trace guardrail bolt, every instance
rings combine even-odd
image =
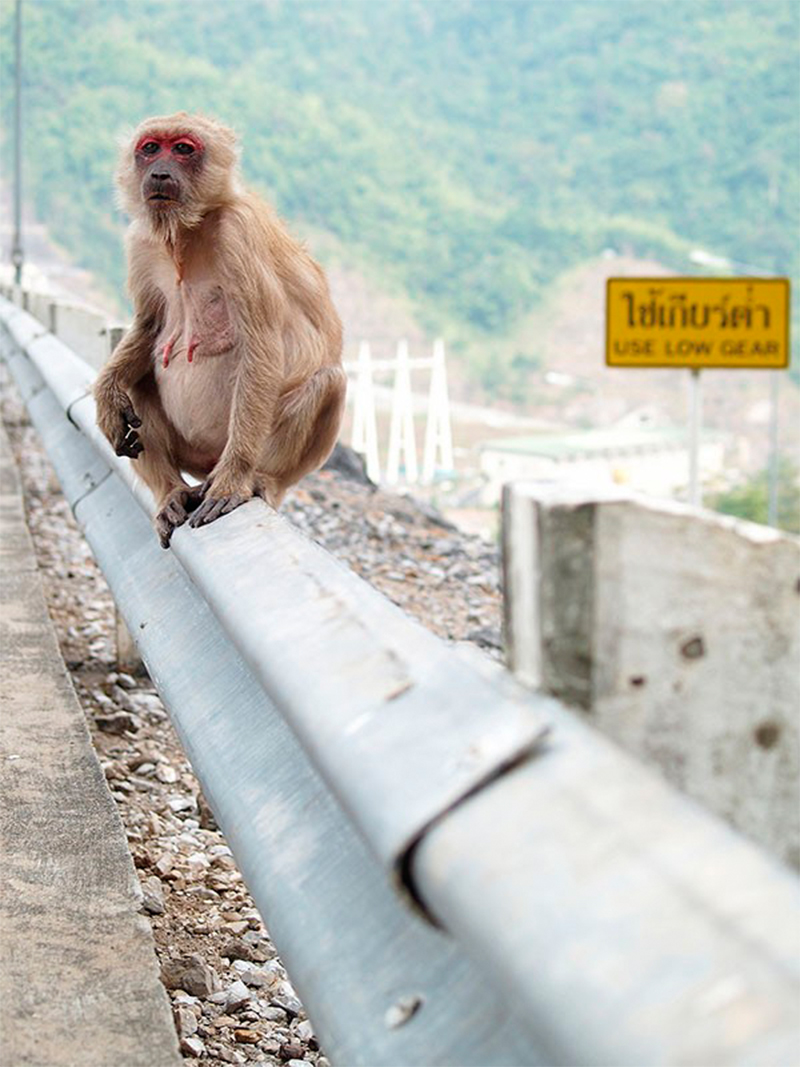
[[[415,994],[402,997],[387,1010],[384,1019],[386,1027],[393,1030],[405,1025],[420,1009],[423,1003],[423,997]]]

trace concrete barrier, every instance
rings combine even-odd
[[[503,505],[506,632],[511,666],[520,677],[579,708],[592,724],[662,772],[673,783],[792,866],[800,863],[800,540],[769,528],[679,504],[610,491],[602,494],[544,483],[514,483],[506,488]]]
[[[72,350],[80,352],[82,357],[93,369],[98,370],[108,358],[109,351],[108,321],[105,316],[88,308],[56,301],[51,308],[51,331]]]
[[[17,287],[7,282],[0,284],[0,294],[26,311],[73,351],[80,352],[82,358],[96,371],[103,365],[121,336],[122,330],[117,324],[111,322],[106,315],[88,306],[55,296],[50,292]]]
[[[141,893],[120,820],[89,737],[84,718],[63,663],[41,589],[38,567],[26,527],[16,470],[4,430],[0,424],[0,664],[3,680],[0,690],[0,1040],[0,1064],[12,1066],[27,1064],[54,1067],[107,1067],[112,1063],[135,1067],[177,1067],[181,1062],[169,1001],[161,983],[149,924],[139,912]]]

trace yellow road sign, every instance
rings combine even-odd
[[[789,365],[789,280],[780,278],[610,278],[607,283],[606,332],[606,364],[615,367],[746,368],[779,369]]]

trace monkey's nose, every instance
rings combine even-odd
[[[170,178],[170,173],[152,173],[151,178],[155,180],[165,181]]]

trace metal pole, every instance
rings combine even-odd
[[[770,433],[769,456],[768,509],[768,523],[775,528],[778,524],[778,436],[779,414],[779,371],[773,371],[770,377]]]
[[[14,231],[11,257],[15,272],[15,285],[21,285],[24,256],[22,244],[21,227],[22,172],[21,163],[21,75],[22,53],[22,25],[21,0],[16,0],[15,17],[15,161],[14,184]]]
[[[695,506],[702,506],[702,494],[699,473],[699,452],[702,423],[702,397],[700,373],[700,368],[691,368],[690,397],[690,442],[689,503]]]

